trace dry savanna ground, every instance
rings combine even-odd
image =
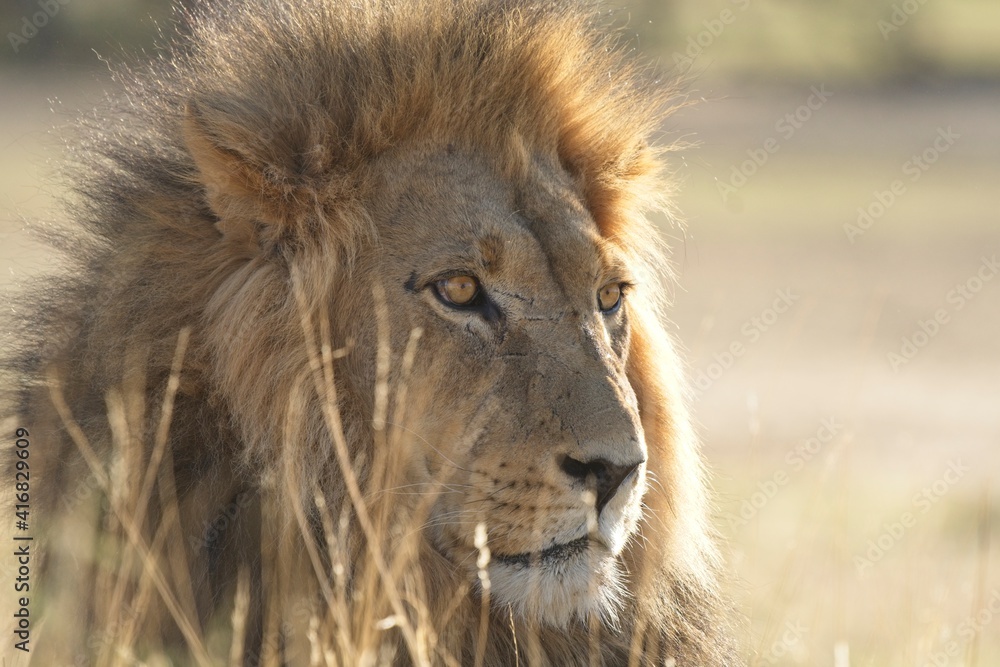
[[[692,98],[705,98],[670,121],[667,136],[700,142],[675,157],[686,229],[665,226],[678,276],[670,319],[685,349],[698,399],[695,410],[715,486],[717,525],[726,539],[733,595],[746,616],[746,651],[755,665],[979,666],[1000,665],[1000,347],[1000,240],[996,185],[1000,180],[1000,90],[972,89],[920,93],[904,90],[862,94],[815,84],[776,90],[700,89],[696,81]],[[45,265],[46,257],[24,231],[17,215],[46,215],[58,186],[39,184],[59,158],[59,147],[45,130],[66,120],[57,109],[83,106],[101,84],[89,71],[54,77],[0,74],[0,260],[3,291]],[[6,610],[12,596],[6,582],[0,602]],[[10,574],[12,560],[4,555],[0,571]]]

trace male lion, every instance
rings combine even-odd
[[[49,533],[43,572],[45,619],[32,640],[39,664],[69,664],[87,656],[103,665],[160,653],[197,664],[232,664],[738,665],[717,588],[699,457],[687,416],[676,357],[659,320],[664,260],[645,212],[663,206],[662,153],[650,141],[669,106],[663,89],[595,25],[596,12],[569,0],[309,0],[218,4],[184,16],[188,35],[144,74],[123,76],[125,93],[82,124],[72,228],[59,238],[70,268],[25,298],[35,304],[7,366],[18,373],[17,425],[29,439],[34,526]]]

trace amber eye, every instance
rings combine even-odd
[[[609,313],[614,312],[620,304],[622,293],[622,287],[620,283],[611,283],[601,288],[598,292],[598,297],[599,307],[602,312]]]
[[[435,282],[438,295],[447,303],[458,306],[465,306],[472,305],[479,293],[479,282],[475,277],[465,275],[446,278]]]

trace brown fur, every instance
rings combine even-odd
[[[39,654],[65,661],[116,614],[137,651],[191,644],[179,612],[202,638],[230,610],[240,571],[249,576],[246,661],[309,656],[304,627],[314,616],[317,641],[338,647],[346,665],[363,635],[373,647],[394,646],[395,660],[495,664],[525,664],[580,665],[599,655],[599,664],[739,665],[714,577],[717,557],[709,535],[700,460],[688,421],[676,357],[659,320],[664,262],[645,212],[664,207],[661,153],[650,141],[667,109],[666,92],[593,25],[595,12],[565,0],[410,0],[403,2],[308,0],[294,3],[228,3],[191,17],[191,34],[149,72],[124,78],[125,94],[84,126],[67,278],[33,292],[37,309],[10,366],[25,379],[17,411],[35,441],[37,485],[48,490],[43,519],[54,533],[83,522],[100,528],[62,554],[54,539],[46,569],[53,608],[82,620]],[[637,529],[614,561],[625,575],[620,611],[589,614],[542,604],[537,615],[494,603],[482,625],[474,525],[484,522],[494,554],[545,549],[540,530],[577,525],[587,510],[556,462],[565,456],[580,460],[642,457],[649,480]],[[108,533],[137,542],[117,510],[132,507],[151,461],[157,488],[138,524],[176,597],[176,608],[142,592],[142,576],[125,587],[149,603],[132,611],[90,603],[127,566],[88,555]],[[497,310],[472,319],[435,301],[429,280],[453,269],[475,274],[496,288]],[[95,476],[78,454],[84,436],[108,473],[110,508],[66,501],[66,491]],[[157,430],[181,331],[190,331],[163,453],[156,450]],[[617,316],[598,315],[587,300],[609,280],[635,282]],[[375,621],[402,610],[401,629],[372,630]],[[75,436],[50,382],[56,378],[79,433]],[[638,510],[639,497],[615,501],[614,512]],[[336,617],[334,599],[346,600],[352,618]],[[406,627],[429,627],[431,639],[408,636]],[[349,481],[356,476],[366,509],[358,507]],[[345,553],[347,575],[328,575]],[[380,534],[364,536],[368,519]]]

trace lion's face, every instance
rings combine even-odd
[[[625,371],[629,344],[629,289],[634,278],[620,249],[601,236],[564,172],[536,165],[525,186],[511,187],[477,159],[444,151],[412,155],[392,172],[384,199],[377,208],[379,243],[361,259],[359,273],[382,283],[394,349],[400,352],[414,327],[423,332],[408,383],[419,405],[419,416],[406,422],[414,431],[407,445],[415,448],[410,482],[438,495],[427,528],[432,545],[477,580],[475,526],[481,522],[487,528],[492,599],[529,617],[558,625],[593,612],[613,617],[621,575],[616,560],[637,527],[646,480],[646,449],[635,394]],[[349,365],[355,386],[372,386],[372,368],[360,359]],[[371,302],[370,285],[363,277],[354,281],[354,300]],[[358,326],[375,326],[370,313],[357,312]]]

